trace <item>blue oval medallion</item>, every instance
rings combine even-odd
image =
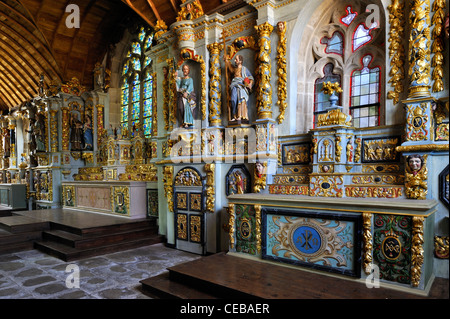
[[[298,250],[302,253],[307,254],[313,254],[317,252],[321,247],[322,241],[321,237],[317,230],[311,227],[307,226],[299,226],[293,233],[293,243]]]

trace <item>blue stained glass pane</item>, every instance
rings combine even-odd
[[[133,66],[134,70],[139,71],[141,70],[141,64],[139,59],[137,58],[133,58],[131,61],[131,62]]]
[[[123,105],[127,105],[128,103],[129,92],[128,88],[126,88],[122,90],[122,99],[121,104]]]
[[[125,122],[128,121],[128,106],[124,106],[122,107],[121,122]]]
[[[124,75],[128,72],[129,68],[129,67],[128,63],[125,63],[124,67],[123,65],[123,70],[122,75]]]
[[[143,26],[140,30],[139,37],[139,39],[141,42],[144,41],[146,33],[146,31],[144,27]]]
[[[132,119],[135,120],[139,119],[140,107],[139,102],[135,102],[134,104],[133,102],[132,115]]]
[[[153,35],[149,35],[146,41],[145,46],[146,51],[148,48],[150,48],[150,47],[152,43]]]
[[[352,7],[350,6],[346,7],[347,15],[341,19],[341,22],[346,25],[349,26],[356,16],[357,14],[356,12],[352,12]]]
[[[144,68],[148,66],[151,62],[152,61],[150,57],[146,57],[144,61]]]
[[[132,53],[135,54],[141,55],[141,47],[139,43],[138,42],[134,42],[133,44],[132,42]]]
[[[132,91],[133,89],[133,93],[132,102],[138,102],[140,99],[140,86],[139,84],[134,86],[133,85]]]
[[[152,118],[150,117],[144,119],[144,136],[149,136],[151,135],[152,127]]]
[[[148,100],[144,100],[144,108],[143,117],[147,117],[152,115],[152,99],[146,99]]]

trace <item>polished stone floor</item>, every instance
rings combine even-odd
[[[70,262],[66,262],[38,251],[32,250],[8,254],[0,255],[0,299],[150,299],[141,290],[140,280],[160,274],[169,267],[199,258],[201,256],[166,247],[162,243],[129,250]],[[76,280],[76,270],[79,270],[79,280]],[[79,289],[76,287],[79,281]]]

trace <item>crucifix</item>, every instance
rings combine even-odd
[[[228,60],[227,51],[226,42],[228,39],[228,34],[226,30],[223,30],[221,35],[220,40],[222,40],[222,44],[224,49],[225,71],[225,80],[227,87],[229,82],[228,77],[228,69],[227,58]],[[228,118],[229,122],[231,120],[230,103],[230,94],[228,86],[226,91],[227,93],[227,97],[226,102],[228,110]]]

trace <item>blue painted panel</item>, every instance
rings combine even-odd
[[[263,209],[262,258],[294,264],[355,276],[360,276],[360,261],[361,257],[360,246],[360,215],[331,214],[283,211]]]

